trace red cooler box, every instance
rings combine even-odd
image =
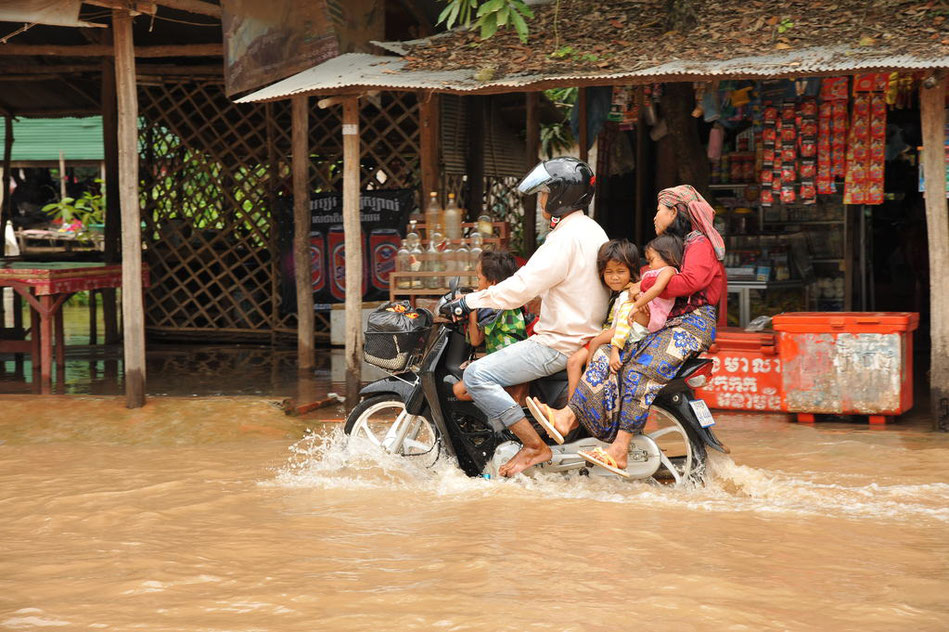
[[[781,362],[777,355],[775,334],[771,332],[749,332],[735,328],[719,328],[714,342],[710,349],[702,355],[713,360],[712,376],[707,386],[695,391],[711,408],[720,409],[757,411],[781,411],[782,405],[780,393],[781,383]]]
[[[884,423],[888,416],[898,415],[910,409],[913,403],[912,357],[912,332],[918,328],[919,314],[905,312],[799,312],[782,314],[772,317],[773,328],[778,332],[778,352],[782,362],[782,399],[787,411],[798,413],[798,421],[812,421],[815,413],[868,415],[871,423]]]

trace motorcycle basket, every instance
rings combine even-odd
[[[369,316],[367,329],[364,333],[364,358],[367,363],[391,372],[403,372],[421,356],[432,322],[431,314],[427,310],[411,308],[407,303],[388,303],[381,306]]]

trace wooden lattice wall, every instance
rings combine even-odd
[[[213,83],[173,83],[139,87],[141,179],[145,256],[151,272],[151,285],[146,292],[146,325],[150,333],[179,337],[192,335],[207,339],[259,338],[295,331],[295,313],[281,316],[274,208],[290,191],[290,103],[235,105],[224,96],[223,86]],[[363,188],[418,188],[418,107],[413,93],[385,93],[376,101],[365,101],[361,111],[361,150]],[[342,174],[340,107],[319,110],[311,98],[311,184],[314,191],[339,190]],[[328,341],[329,313],[316,313],[317,334]]]

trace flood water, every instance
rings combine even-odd
[[[712,462],[708,486],[695,489],[671,489],[606,480],[519,477],[510,481],[467,479],[448,462],[434,465],[379,455],[341,441],[339,424],[285,416],[270,400],[249,397],[153,398],[144,409],[127,410],[117,398],[0,396],[0,630],[284,631],[351,630],[949,630],[949,474],[949,438],[929,432],[925,419],[910,419],[877,431],[856,423],[794,424],[781,415],[719,414],[718,430],[733,452]],[[339,418],[339,409],[323,409],[322,417]]]

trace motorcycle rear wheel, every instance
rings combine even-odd
[[[659,482],[671,484],[676,486],[686,484],[700,484],[704,481],[705,464],[707,453],[704,443],[688,423],[680,418],[674,409],[655,404],[651,408],[642,433],[655,441],[661,450],[661,467],[652,477]]]
[[[343,432],[351,437],[359,437],[368,441],[383,451],[401,456],[410,457],[433,455],[433,462],[438,454],[438,435],[429,419],[422,415],[414,416],[406,412],[404,403],[395,394],[382,394],[366,398],[354,407],[347,419]]]

